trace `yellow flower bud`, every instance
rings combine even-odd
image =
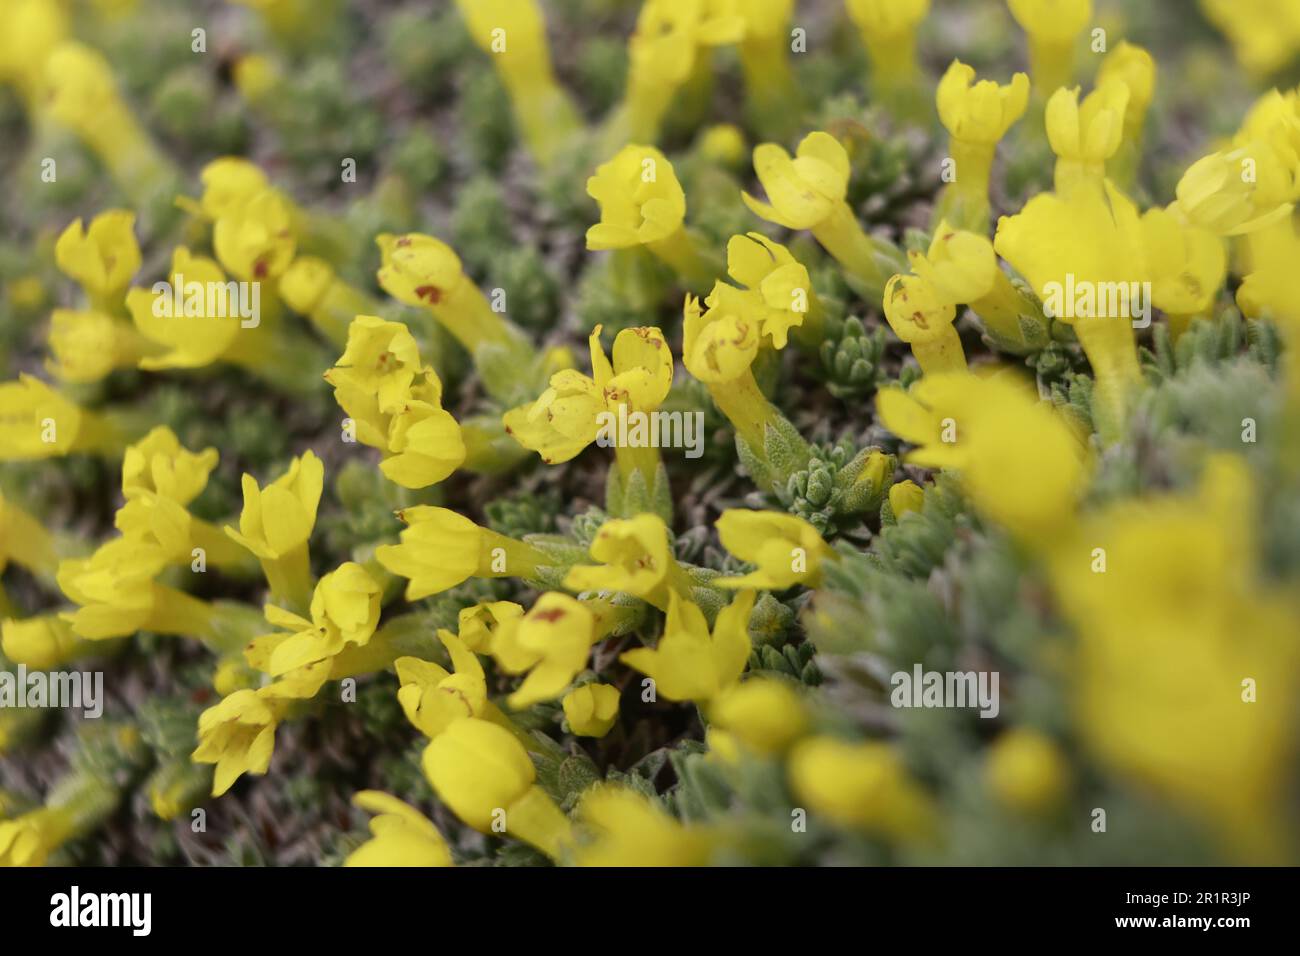
[[[812,814],[823,816],[838,825],[863,830],[901,841],[914,841],[929,836],[935,824],[935,810],[929,797],[910,775],[897,752],[886,744],[877,742],[849,743],[826,737],[814,737],[797,744],[789,760],[789,775],[797,798],[805,802]]]
[[[896,483],[890,487],[889,494],[890,507],[896,519],[909,512],[921,512],[924,502],[924,490],[913,481],[909,479],[902,482]]]
[[[786,681],[772,678],[753,678],[725,689],[709,706],[708,715],[711,727],[716,726],[752,750],[762,754],[780,754],[804,733],[808,722],[805,709],[799,696]]]
[[[32,669],[46,670],[56,668],[74,659],[76,655],[85,649],[85,644],[73,631],[69,622],[55,615],[41,615],[21,620],[5,619],[0,622],[0,645],[6,658],[14,663],[23,664]]]
[[[275,280],[287,269],[295,254],[296,242],[292,227],[291,211],[285,200],[274,190],[268,188],[248,198],[237,206],[226,210],[216,220],[213,231],[213,248],[222,266],[237,278],[246,281]]]
[[[1003,733],[990,748],[986,769],[986,777],[990,789],[999,801],[1014,812],[1033,814],[1052,809],[1062,798],[1070,776],[1068,765],[1051,740],[1035,731],[1017,727]]]
[[[562,701],[562,707],[571,732],[578,736],[601,738],[605,736],[617,721],[618,714],[619,694],[616,688],[603,684],[586,684],[566,694]]]
[[[133,327],[101,311],[78,311],[57,309],[52,312],[48,342],[53,358],[45,363],[52,374],[65,381],[75,383],[90,383],[99,381],[116,369],[135,366],[145,348],[144,341]]]
[[[270,189],[270,183],[265,174],[256,164],[238,157],[222,157],[207,164],[199,175],[204,188],[199,201],[200,210],[208,218],[215,221],[224,217],[236,215],[243,205],[256,196]]]
[[[439,798],[466,824],[484,833],[503,831],[536,847],[555,859],[570,836],[569,823],[552,801],[534,783],[537,774],[525,749],[511,733],[499,725],[469,717],[454,723],[428,745],[423,758],[423,769]]]
[[[344,862],[345,867],[448,867],[454,865],[449,848],[434,824],[407,803],[380,791],[361,791],[354,795],[353,804],[377,815],[370,821],[371,839],[351,853]]]
[[[619,655],[622,662],[648,676],[654,681],[657,694],[674,701],[708,701],[739,680],[751,652],[748,623],[756,592],[745,590],[739,592],[730,604],[719,612],[711,633],[700,607],[673,592],[670,596],[664,632],[655,648],[638,648]]]

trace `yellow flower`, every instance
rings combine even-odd
[[[819,307],[808,271],[785,247],[756,232],[734,236],[728,241],[727,252],[728,274],[756,297],[755,306],[761,317],[761,334],[769,337],[774,348],[784,349],[790,329],[803,326],[809,317],[819,318]],[[719,289],[715,286],[714,294],[709,297],[710,308]]]
[[[1095,373],[1093,416],[1102,439],[1115,441],[1124,425],[1131,392],[1143,384],[1133,329],[1138,313],[1135,294],[1149,278],[1143,252],[1138,212],[1132,202],[1107,181],[1103,192],[1090,190],[1072,192],[1063,198],[1046,192],[1033,197],[1019,214],[1000,219],[995,242],[996,251],[1020,272],[1043,301],[1046,314],[1072,325]]]
[[[1294,192],[1297,171],[1292,164],[1282,162],[1275,151],[1266,144],[1251,143],[1228,151],[1220,151],[1204,157],[1188,168],[1176,187],[1177,200],[1169,209],[1194,224],[1222,236],[1244,235],[1261,230],[1288,217],[1294,206],[1287,200]]]
[[[838,140],[826,132],[812,132],[801,141],[794,158],[781,146],[769,143],[756,146],[753,157],[755,171],[768,197],[767,203],[745,193],[743,197],[749,209],[765,220],[793,229],[816,229],[839,213],[846,195],[850,170],[848,155]]]
[[[5,29],[0,36],[0,82],[13,83],[20,89],[33,113],[39,104],[39,96],[44,86],[43,67],[51,51],[67,37],[69,30],[68,13],[62,6],[43,0],[10,0],[4,9]]]
[[[212,796],[221,796],[245,773],[266,774],[273,754],[276,730],[283,713],[283,704],[258,691],[240,689],[203,712],[198,719],[198,746],[191,757],[195,762],[215,764]]]
[[[1000,735],[990,749],[985,770],[989,788],[1001,803],[1015,812],[1033,814],[1050,810],[1060,802],[1070,781],[1069,768],[1059,750],[1050,739],[1036,731],[1024,728],[1015,728]]]
[[[623,787],[601,784],[583,796],[576,813],[591,839],[574,850],[574,861],[577,866],[598,867],[649,867],[702,866],[708,863],[715,841],[713,835],[702,828],[685,825],[668,815],[656,801]]]
[[[376,547],[375,556],[382,566],[393,573],[410,580],[405,595],[409,602],[449,589],[471,577],[530,576],[541,561],[541,555],[528,545],[474,524],[471,520],[451,510],[432,506],[414,506],[397,512],[398,518],[408,525],[400,534],[401,544]]]
[[[148,370],[203,367],[232,355],[241,327],[239,310],[231,298],[225,275],[214,260],[192,254],[183,246],[174,250],[168,282],[155,284],[154,291],[134,287],[127,293],[126,303],[136,327],[145,338],[167,350],[164,354],[143,356],[139,363],[140,368]],[[175,296],[179,296],[182,311],[177,314]]]
[[[90,383],[99,381],[116,369],[136,366],[145,348],[144,341],[130,324],[120,321],[101,311],[79,311],[56,309],[52,312],[48,343],[54,358],[46,363],[48,370],[62,380],[75,383]]]
[[[44,866],[49,856],[73,834],[76,828],[73,814],[61,807],[44,807],[7,821],[0,821],[0,867],[35,867]]]
[[[1029,96],[1029,81],[1024,73],[1016,73],[1008,85],[1002,86],[991,80],[976,81],[975,69],[955,59],[938,84],[936,98],[939,116],[948,133],[954,178],[945,189],[934,213],[934,221],[948,220],[958,227],[984,234],[988,227],[990,178],[996,147],[1007,131],[1025,112]]]
[[[0,492],[0,573],[10,560],[37,575],[53,573],[58,563],[55,539],[34,517]]]
[[[1144,213],[1141,224],[1145,255],[1152,281],[1151,299],[1154,305],[1165,312],[1176,335],[1184,329],[1192,316],[1210,310],[1226,278],[1227,258],[1223,241],[1213,233],[1194,225],[1182,222],[1173,212],[1156,208]]]
[[[474,653],[489,653],[491,638],[499,626],[505,621],[522,617],[524,612],[523,607],[511,601],[485,601],[460,610],[458,614],[458,637]]]
[[[225,533],[259,559],[273,594],[300,609],[306,607],[311,589],[311,578],[308,543],[316,521],[317,510],[323,489],[323,465],[313,452],[308,451],[292,461],[287,472],[263,488],[246,472],[242,477],[243,504],[238,531],[226,525]]]
[[[547,44],[545,23],[537,0],[457,0],[457,6],[476,44],[489,54],[512,100],[516,117],[530,148],[540,165],[547,165],[572,137],[581,132],[582,124],[576,109],[555,79]]]
[[[476,718],[456,721],[430,743],[423,756],[423,769],[439,798],[466,824],[483,833],[504,832],[531,844],[555,860],[570,837],[570,824],[552,800],[535,784],[536,770],[521,743],[504,727]]]
[[[548,465],[571,460],[602,433],[602,413],[617,413],[620,406],[626,405],[628,411],[652,412],[660,406],[669,393],[673,375],[673,357],[660,329],[649,327],[625,329],[616,336],[611,362],[600,343],[601,326],[595,328],[588,339],[593,374],[591,378],[569,368],[555,373],[550,380],[550,386],[535,402],[512,409],[502,416],[507,432],[526,448],[537,452]]]
[[[1124,116],[1123,141],[1116,156],[1107,164],[1107,173],[1122,188],[1128,188],[1133,183],[1141,156],[1141,148],[1146,115],[1154,94],[1157,70],[1155,62],[1150,53],[1142,47],[1123,41],[1114,47],[1104,58],[1098,70],[1096,81],[1098,88],[1115,81],[1123,83],[1130,92]]]
[[[149,493],[154,493],[182,505],[187,505],[203,491],[207,484],[209,476],[220,458],[215,447],[195,453],[183,448],[175,434],[167,426],[157,426],[139,441],[127,447],[122,463],[122,488],[127,500]]]
[[[1209,19],[1227,36],[1243,66],[1261,80],[1287,66],[1300,48],[1300,13],[1292,3],[1273,0],[1200,0],[1200,5]]]
[[[564,587],[577,591],[617,591],[639,597],[661,609],[666,608],[670,589],[689,592],[689,581],[678,566],[671,552],[669,541],[669,531],[662,518],[647,512],[630,519],[609,519],[603,524],[590,545],[590,553],[601,565],[576,565],[570,569],[564,581]]]
[[[1069,85],[1074,71],[1074,44],[1080,33],[1086,28],[1092,17],[1092,0],[1007,0],[1012,15],[1028,36],[1030,59],[1035,88],[1041,97],[1049,96],[1059,88]]]
[[[727,687],[708,707],[708,716],[711,729],[715,727],[759,754],[780,754],[804,733],[808,722],[806,711],[799,696],[786,681],[769,678],[754,678]]]
[[[60,235],[55,246],[55,259],[60,270],[80,284],[92,301],[102,306],[116,305],[141,265],[141,253],[133,232],[135,217],[129,210],[109,209],[95,216],[87,229],[81,219],[76,219]]]
[[[699,607],[674,593],[670,597],[664,632],[655,648],[639,648],[620,654],[620,661],[654,679],[657,693],[672,701],[708,701],[739,680],[747,663],[751,649],[747,623],[756,597],[754,592],[746,590],[737,594],[730,605],[719,612],[712,633]]]
[[[0,623],[0,642],[5,658],[15,663],[24,664],[29,668],[43,670],[56,668],[74,659],[84,648],[84,644],[73,631],[69,622],[56,615],[48,614],[19,620],[5,618]]]
[[[58,568],[58,582],[64,593],[81,607],[74,613],[66,615],[78,635],[91,639],[129,635],[144,627],[154,610],[155,598],[154,579],[166,563],[165,553],[158,546],[139,539],[122,537],[115,539],[99,547],[90,558],[63,561]]]
[[[380,587],[360,564],[346,562],[319,580],[312,597],[309,620],[273,605],[264,608],[267,621],[285,630],[255,638],[246,648],[245,656],[250,665],[276,678],[290,677],[291,696],[313,696],[328,677],[329,663],[349,645],[364,646],[371,640],[378,622],[382,592]]]
[[[871,67],[870,85],[875,98],[884,100],[896,111],[919,118],[919,75],[916,53],[918,27],[929,12],[930,0],[846,0],[847,11],[857,27],[864,45],[868,50]]]
[[[595,615],[582,603],[567,595],[556,592],[544,593],[523,617],[500,622],[491,640],[491,653],[501,668],[511,674],[529,673],[522,684],[508,698],[509,707],[518,711],[539,702],[559,697],[587,663],[590,649],[600,636]]]
[[[464,273],[460,259],[448,245],[430,236],[412,233],[400,236],[381,234],[376,238],[382,254],[382,264],[377,274],[380,286],[390,295],[404,303],[425,308],[472,354],[484,343],[509,341],[510,330],[500,315],[495,312],[481,292]]]
[[[571,732],[578,736],[603,738],[618,720],[619,691],[615,688],[604,684],[586,684],[569,692],[562,700],[562,707]]]
[[[909,479],[902,482],[896,483],[890,487],[889,494],[890,507],[896,519],[909,512],[922,510],[924,501],[924,489]]]
[[[756,570],[737,578],[721,578],[712,582],[718,586],[737,588],[766,588],[781,590],[800,584],[815,588],[820,580],[822,563],[837,556],[812,525],[800,518],[782,512],[727,509],[717,520],[716,525],[723,547],[736,558],[758,566]]]
[[[1055,189],[1060,196],[1067,196],[1074,189],[1085,187],[1101,189],[1105,178],[1105,164],[1118,150],[1123,138],[1125,117],[1130,94],[1128,85],[1119,80],[1102,83],[1079,104],[1079,87],[1058,89],[1048,100],[1046,110],[1046,125],[1049,144],[1058,157],[1055,175]]]
[[[376,814],[370,822],[371,839],[351,853],[343,863],[348,867],[448,867],[454,865],[449,848],[434,824],[409,804],[383,792],[368,790],[356,793],[353,798],[354,805]]]
[[[424,370],[416,341],[404,323],[383,320],[377,316],[357,315],[349,327],[347,346],[335,365],[325,376],[334,385],[346,385],[376,397],[380,413],[388,413],[401,404],[409,392],[414,381]]]
[[[976,507],[1012,532],[1034,541],[1049,540],[1071,516],[1086,479],[1086,460],[1081,442],[1051,407],[1040,402],[1030,386],[995,378],[982,379],[968,373],[926,377],[907,394],[899,389],[883,389],[877,396],[877,412],[884,426],[917,447],[905,460],[924,467],[956,469],[961,472],[963,485]]]
[[[270,183],[265,174],[256,164],[238,157],[222,157],[208,163],[200,173],[200,179],[204,188],[198,204],[200,212],[212,221],[235,215],[250,200],[270,188]]]
[[[900,841],[913,841],[927,837],[935,826],[935,810],[929,797],[909,773],[897,751],[887,744],[871,741],[854,744],[827,737],[813,737],[797,744],[789,759],[789,775],[796,797],[806,803],[811,813],[825,817],[835,824],[862,830]]]
[[[753,301],[743,292],[719,282],[705,303],[708,310],[702,310],[698,299],[688,295],[684,309],[683,344],[683,363],[694,377],[707,384],[724,385],[735,381],[748,374],[759,348],[763,328],[761,312],[755,309]]]
[[[909,344],[923,372],[927,375],[963,371],[967,366],[960,338],[953,325],[956,315],[955,305],[941,290],[919,275],[894,275],[886,287],[884,297],[884,310],[891,329],[903,341]]]
[[[275,280],[287,269],[295,253],[296,241],[292,228],[291,212],[287,204],[275,190],[268,188],[248,198],[236,207],[227,210],[215,220],[213,232],[213,248],[222,266],[237,278],[246,281]]]
[[[82,425],[87,415],[75,404],[40,380],[21,373],[18,380],[0,383],[0,460],[13,461],[32,460],[66,455],[82,446]]]
[[[1090,750],[1123,775],[1167,797],[1220,836],[1227,851],[1245,862],[1276,863],[1286,827],[1286,786],[1280,771],[1295,739],[1288,701],[1294,699],[1296,653],[1291,636],[1300,624],[1294,596],[1267,582],[1258,564],[1256,488],[1244,459],[1221,453],[1207,458],[1197,490],[1115,503],[1084,519],[1076,534],[1057,540],[1050,562],[1051,582],[1062,610],[1078,632],[1079,648],[1070,670],[1077,682],[1076,725]],[[1259,682],[1258,697],[1247,697],[1246,679]],[[1102,549],[1105,571],[1098,571],[1098,549]]]
[[[481,715],[487,706],[487,695],[484,671],[475,654],[458,638],[445,629],[440,629],[437,634],[450,656],[455,673],[450,673],[436,663],[412,657],[397,658],[395,665],[400,684],[398,699],[409,721],[430,739],[435,738],[455,721]]]

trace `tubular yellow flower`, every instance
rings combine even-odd
[[[152,291],[134,287],[127,293],[126,304],[136,327],[145,338],[166,350],[164,354],[143,356],[138,367],[148,370],[203,367],[222,360],[251,364],[256,362],[251,349],[237,347],[242,325],[239,310],[229,293],[225,275],[214,260],[191,254],[186,247],[177,247],[173,254],[170,273],[166,283],[157,283]],[[179,295],[182,308],[178,315],[174,305]]]
[[[916,44],[918,28],[929,12],[930,0],[846,0],[846,9],[859,31],[871,63],[871,88],[876,98],[884,101],[900,115],[918,119],[920,75],[917,65]]]
[[[119,187],[137,204],[147,204],[160,188],[168,188],[175,178],[173,170],[158,152],[119,95],[109,64],[99,52],[77,42],[67,41],[51,52],[44,65],[45,107],[56,120],[74,131],[106,167]]]
[[[449,867],[454,865],[449,848],[434,824],[412,806],[386,793],[368,790],[356,793],[353,798],[354,805],[375,814],[369,825],[372,838],[352,852],[343,863],[347,867]]]
[[[528,673],[528,677],[508,699],[509,707],[517,710],[561,696],[577,674],[585,667],[591,647],[601,637],[596,616],[585,605],[571,597],[557,592],[547,592],[540,597],[529,612],[520,618],[501,621],[491,640],[491,651],[498,664],[509,674]]]
[[[482,715],[487,706],[487,692],[484,671],[475,654],[457,637],[443,628],[437,633],[450,656],[455,673],[450,673],[436,663],[412,657],[397,658],[395,665],[401,686],[398,693],[398,699],[409,721],[430,739],[435,738],[455,721]]]
[[[76,833],[75,817],[68,807],[44,807],[7,821],[0,821],[0,867],[33,867],[44,866],[49,856]]]
[[[700,251],[699,239],[684,226],[686,206],[684,193],[670,161],[654,146],[628,145],[610,160],[600,165],[586,184],[587,193],[600,205],[601,221],[587,231],[587,249],[592,250],[628,249],[642,246],[676,270],[689,285],[699,287],[707,285],[716,276],[717,266]]]
[[[203,491],[207,484],[209,476],[218,463],[219,457],[216,448],[208,448],[196,453],[183,448],[175,434],[167,426],[157,426],[139,441],[127,447],[122,463],[122,489],[128,500],[142,494],[152,492],[186,506]]]
[[[727,245],[727,265],[728,275],[755,295],[755,310],[761,317],[761,335],[767,336],[773,348],[784,349],[790,328],[798,328],[807,333],[808,340],[817,341],[821,327],[821,308],[806,267],[795,259],[786,247],[756,232],[732,236]],[[714,291],[706,302],[711,306],[719,288],[715,285]]]
[[[20,461],[59,457],[76,452],[90,452],[112,456],[120,453],[124,438],[121,429],[110,419],[81,408],[42,381],[21,373],[17,381],[0,382],[0,461]]]
[[[746,89],[748,115],[764,135],[776,139],[784,139],[793,133],[802,110],[801,100],[790,65],[790,26],[795,0],[734,0],[729,4],[719,4],[743,20],[743,34],[739,43],[739,51]]]
[[[0,493],[0,572],[11,561],[37,575],[52,574],[58,565],[58,553],[54,536],[35,518],[17,504]]]
[[[540,165],[547,166],[568,141],[581,130],[582,124],[576,108],[558,83],[553,72],[542,13],[536,0],[457,0],[457,6],[476,44],[491,56],[492,61],[512,100],[516,118],[531,151]]]
[[[937,822],[935,809],[928,795],[910,775],[897,752],[886,744],[878,742],[849,743],[827,737],[814,737],[799,743],[791,754],[789,765],[790,780],[797,797],[806,803],[813,814],[824,816],[837,825],[859,829],[903,842],[923,840],[930,836]]]
[[[511,601],[486,601],[460,610],[458,614],[458,637],[472,652],[484,654],[489,653],[491,638],[499,626],[505,621],[522,617],[524,612],[523,607]]]
[[[954,304],[968,304],[976,314],[984,330],[1001,350],[1020,355],[1049,342],[1049,331],[1041,307],[1032,297],[1016,287],[1000,268],[993,245],[985,236],[951,227],[946,221],[940,221],[926,255],[914,251],[909,253],[912,270]]]
[[[604,152],[611,153],[630,141],[652,143],[658,140],[661,124],[675,95],[696,70],[701,47],[709,48],[740,41],[746,28],[742,18],[727,10],[719,11],[707,0],[644,0],[633,35],[629,41],[629,69],[625,101],[612,117],[603,136]]]
[[[78,282],[97,309],[116,309],[131,279],[142,265],[141,253],[133,232],[135,214],[127,210],[111,209],[97,214],[87,229],[80,218],[73,221],[58,238],[55,247],[55,258],[60,271]]]
[[[1049,144],[1058,157],[1055,172],[1055,189],[1058,195],[1068,198],[1072,191],[1084,188],[1102,191],[1106,176],[1105,163],[1118,152],[1123,137],[1124,123],[1129,97],[1129,87],[1119,79],[1102,83],[1079,104],[1079,87],[1057,89],[1047,101],[1045,119]]]
[[[204,188],[201,196],[197,203],[192,200],[178,200],[184,207],[194,206],[197,213],[212,221],[236,215],[241,207],[254,197],[271,188],[270,181],[257,165],[241,157],[221,157],[207,164],[200,172],[200,180]]]
[[[805,732],[808,722],[807,713],[798,694],[786,680],[756,677],[726,687],[708,706],[708,717],[711,731],[717,728],[757,753],[770,755],[783,753]]]
[[[1103,195],[1087,190],[1063,198],[1047,193],[1033,197],[1020,213],[1000,220],[995,241],[996,251],[1023,275],[1043,301],[1048,316],[1072,324],[1095,375],[1093,417],[1099,434],[1107,443],[1118,438],[1126,419],[1131,393],[1143,384],[1134,335],[1135,297],[1128,293],[1149,279],[1142,249],[1140,221],[1134,204],[1108,182]]]
[[[555,860],[572,837],[569,821],[541,788],[535,785],[536,771],[522,744],[504,727],[480,719],[468,718],[455,722],[427,746],[423,759],[423,769],[439,798],[466,824],[483,833],[502,832],[528,843]]]
[[[622,330],[616,337],[611,358],[607,357],[600,342],[602,327],[597,325],[588,339],[593,374],[590,378],[569,368],[551,375],[550,387],[533,402],[510,410],[502,418],[507,432],[524,447],[537,452],[547,465],[569,461],[593,441],[613,443],[621,477],[625,485],[640,471],[648,489],[654,487],[660,465],[658,448],[648,440],[637,445],[616,440],[611,426],[622,414],[654,412],[665,401],[671,387],[674,359],[661,331],[650,326]]]
[[[955,305],[934,285],[918,275],[895,275],[887,285],[884,294],[884,312],[891,328],[898,337],[909,345],[923,372],[928,375],[964,371],[967,366],[960,338],[953,325],[956,317]]]
[[[1036,731],[1025,728],[1013,728],[1000,735],[990,749],[985,770],[988,786],[999,802],[1015,813],[1040,814],[1057,807],[1064,795],[1070,779],[1069,767],[1061,753],[1050,739]]]
[[[809,523],[798,517],[780,512],[729,509],[724,511],[715,524],[724,548],[738,559],[757,565],[756,570],[737,578],[721,578],[712,582],[721,587],[786,589],[797,584],[816,587],[820,581],[822,565],[826,561],[836,558],[836,554]]]
[[[207,603],[154,581],[167,562],[167,555],[160,545],[135,537],[120,537],[103,544],[89,558],[64,560],[58,567],[57,578],[60,588],[79,608],[61,615],[79,636],[92,640],[128,636],[142,629],[207,639],[213,636],[213,610]]]
[[[284,703],[260,691],[238,690],[203,712],[198,719],[198,746],[191,757],[196,763],[215,764],[212,796],[221,796],[245,773],[261,775],[266,773],[273,755],[276,729],[284,714]]]
[[[603,684],[586,684],[571,691],[562,698],[562,707],[571,732],[578,736],[601,738],[605,736],[617,721],[618,713],[619,693],[616,688]]]
[[[290,675],[285,696],[312,697],[328,677],[329,663],[349,645],[365,646],[374,634],[380,613],[381,588],[360,564],[347,562],[320,579],[312,596],[309,620],[272,605],[264,609],[267,621],[285,630],[254,638],[244,653],[251,666],[278,679]]]
[[[335,366],[324,377],[334,387],[336,400],[349,413],[359,440],[386,453],[380,468],[389,479],[406,488],[423,488],[443,480],[465,461],[466,449],[459,424],[441,406],[442,383],[431,368],[423,367],[414,338],[403,324],[365,315],[357,316],[350,326],[347,347]]]
[[[953,179],[946,187],[934,212],[934,222],[947,220],[956,227],[983,234],[988,230],[990,213],[989,192],[992,165],[997,145],[1009,128],[1023,116],[1029,99],[1029,79],[1024,73],[1015,73],[1009,85],[1001,86],[990,80],[976,81],[975,69],[955,59],[938,84],[936,100],[940,120],[949,133],[950,157],[954,162]]]
[[[913,481],[909,479],[893,484],[889,489],[889,501],[891,509],[896,519],[909,512],[921,512],[924,502],[924,490]]]
[[[1278,223],[1290,215],[1296,174],[1294,167],[1281,161],[1274,150],[1264,143],[1250,143],[1230,150],[1217,152],[1202,158],[1188,168],[1176,187],[1176,202],[1168,208],[1189,222],[1221,236],[1247,235]]]
[[[577,565],[569,569],[563,585],[575,591],[618,591],[638,597],[663,610],[667,608],[670,591],[689,595],[692,582],[673,557],[669,541],[670,533],[663,519],[654,514],[644,513],[629,519],[609,519],[601,527],[590,545],[590,553],[601,565]]]
[[[426,308],[472,354],[485,343],[504,343],[511,339],[511,330],[500,315],[494,312],[486,298],[464,273],[460,259],[450,246],[431,236],[413,233],[400,236],[382,234],[376,238],[382,254],[382,264],[377,274],[379,283],[388,294],[406,304]]]
[[[1151,274],[1153,304],[1165,313],[1173,336],[1176,340],[1196,316],[1210,311],[1226,278],[1227,256],[1222,239],[1205,229],[1182,222],[1169,210],[1153,209],[1143,215],[1141,223],[1146,260]]]
[[[1099,89],[1111,81],[1120,81],[1128,87],[1129,95],[1124,117],[1122,142],[1117,153],[1107,165],[1110,177],[1122,188],[1129,188],[1134,181],[1140,161],[1146,115],[1154,94],[1157,71],[1155,61],[1149,52],[1142,47],[1123,41],[1107,54],[1098,70],[1096,82]]]
[[[52,312],[48,342],[52,355],[45,365],[52,375],[71,383],[93,383],[101,380],[116,369],[135,367],[150,347],[131,324],[113,318],[105,312],[57,309]]]
[[[748,621],[755,599],[755,591],[745,590],[739,592],[730,604],[718,613],[712,633],[699,607],[674,593],[670,597],[664,632],[655,648],[639,648],[620,654],[620,661],[652,678],[658,694],[671,701],[709,701],[738,681],[747,663],[752,648],[748,632]]]
[[[1008,0],[1008,5],[1014,18],[1027,34],[1029,46],[1029,56],[1035,91],[1041,97],[1048,97],[1061,87],[1069,86],[1073,78],[1075,67],[1075,42],[1092,19],[1092,0]]]
[[[289,266],[296,250],[296,240],[292,227],[291,210],[283,198],[273,189],[267,188],[251,196],[241,203],[225,210],[216,219],[213,230],[213,247],[219,262],[230,274],[243,281],[275,281]]]
[[[763,219],[791,229],[809,229],[822,246],[855,278],[871,290],[882,290],[887,274],[885,267],[897,262],[899,255],[894,246],[865,234],[845,200],[850,172],[849,157],[840,142],[826,132],[812,132],[801,141],[794,158],[781,146],[769,142],[755,148],[753,158],[755,171],[768,197],[768,202],[759,201],[746,192],[741,196],[749,209]]]
[[[924,378],[908,394],[898,389],[886,389],[877,394],[877,414],[888,429],[918,447],[905,460],[926,467],[960,470],[963,486],[978,509],[1021,538],[1033,542],[1048,541],[1069,523],[1085,484],[1087,461],[1079,439],[1050,406],[1040,402],[1031,386],[995,378],[983,379],[964,373]]]
[[[251,475],[245,473],[242,478],[243,504],[238,531],[227,525],[225,533],[258,558],[274,597],[295,608],[306,609],[312,589],[308,542],[316,521],[317,509],[323,488],[323,465],[313,452],[308,451],[292,461],[288,471],[263,489]]]
[[[14,663],[23,664],[32,669],[54,669],[74,659],[87,650],[87,645],[73,631],[69,622],[56,615],[49,614],[18,620],[6,618],[0,621],[0,642],[5,658]]]
[[[533,547],[480,526],[451,510],[432,506],[415,506],[398,511],[396,516],[408,526],[400,534],[401,544],[376,547],[375,555],[380,564],[391,572],[410,580],[405,595],[409,602],[444,591],[472,577],[531,577],[545,557]]]
[[[602,784],[589,791],[582,799],[576,812],[590,838],[574,850],[574,864],[587,867],[674,867],[707,865],[716,842],[715,835],[701,827],[685,825],[666,813],[656,801],[623,787]]]

